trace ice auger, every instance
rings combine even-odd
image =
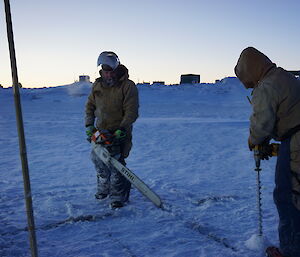
[[[260,175],[261,167],[260,169],[261,157],[261,146],[259,145],[255,145],[254,150],[255,169],[257,176],[256,175],[257,185],[257,198],[258,218],[258,235],[261,236],[263,235],[262,218],[262,206],[261,199],[262,201],[261,194],[261,184]],[[269,148],[270,146],[270,153],[269,157],[276,156],[278,155],[279,145],[281,144],[276,143],[273,143],[268,145]]]

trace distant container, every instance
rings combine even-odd
[[[161,85],[165,85],[165,82],[163,81],[152,81],[154,82],[151,84],[155,85],[153,84],[159,85],[157,84]]]
[[[79,82],[90,82],[90,77],[87,75],[80,75],[79,78]]]
[[[185,75],[181,75],[180,82],[180,84],[189,84],[200,83],[200,75],[194,74],[183,74]]]
[[[138,86],[150,86],[150,82],[144,82],[144,81],[141,83],[137,83]]]

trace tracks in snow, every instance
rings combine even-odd
[[[197,221],[193,220],[189,220],[181,213],[185,210],[179,209],[174,205],[165,203],[162,209],[163,212],[171,214],[176,220],[183,224],[183,226],[217,243],[234,252],[238,252],[238,249],[229,243],[227,239],[212,232],[208,227],[201,224]],[[110,210],[101,214],[91,215],[81,215],[74,217],[72,216],[64,220],[40,226],[36,227],[36,230],[48,230],[60,227],[61,226],[72,224],[80,222],[96,222],[110,218],[117,218],[119,217],[114,210]],[[234,200],[237,198],[233,196],[209,196],[207,197],[196,200],[186,197],[182,197],[186,202],[191,204],[195,206],[200,206],[207,203],[216,203]],[[111,240],[117,244],[120,245],[126,255],[132,257],[136,257],[132,250],[119,239],[116,237],[114,237],[112,232],[108,232],[106,236]],[[10,232],[1,233],[1,236],[12,235],[16,235],[20,233],[28,230],[27,226],[26,228],[21,229]]]
[[[195,221],[186,220],[184,216],[180,214],[180,210],[176,211],[172,210],[174,209],[173,205],[169,204],[165,204],[162,210],[171,214],[175,217],[179,219],[184,226],[185,227],[190,229],[221,245],[233,251],[234,252],[238,252],[238,249],[229,243],[225,237],[222,237],[212,232],[206,227],[200,224],[199,222]],[[192,205],[196,205],[198,206],[205,203],[210,202],[221,202],[234,199],[236,197],[230,196],[208,196],[210,197],[203,198],[199,200],[193,201]],[[185,200],[189,200],[186,197]]]

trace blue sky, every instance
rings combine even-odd
[[[247,1],[239,0],[187,0],[183,1],[173,0],[127,0],[104,1],[98,0],[81,1],[75,0],[54,0],[50,1],[30,0],[25,1],[11,0],[11,4],[19,78],[24,87],[33,87],[54,86],[72,83],[82,74],[89,75],[93,81],[97,76],[96,59],[103,50],[111,50],[117,53],[122,63],[128,67],[131,80],[137,82],[161,80],[167,83],[178,83],[181,74],[194,73],[201,75],[201,82],[213,82],[217,79],[234,75],[233,69],[241,51],[248,46],[254,46],[267,55],[274,62],[283,68],[296,70],[300,69],[299,32],[299,21],[300,1],[258,0]],[[0,35],[1,39],[0,50],[0,84],[6,87],[12,85],[3,2],[0,6]]]

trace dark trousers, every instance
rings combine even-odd
[[[292,202],[292,190],[291,179],[290,156],[290,137],[282,142],[279,151],[276,167],[275,179],[274,200],[278,211],[279,217],[279,225],[278,229],[279,233],[280,247],[284,255],[294,257],[300,257],[300,211],[296,209]]]
[[[110,196],[111,202],[119,201],[124,203],[128,201],[131,187],[131,183],[118,171],[114,167],[108,166],[100,160],[93,150],[92,150],[91,154],[91,158],[95,166],[97,173],[97,194],[107,194]],[[125,167],[126,163],[123,157],[119,159],[119,160]]]

